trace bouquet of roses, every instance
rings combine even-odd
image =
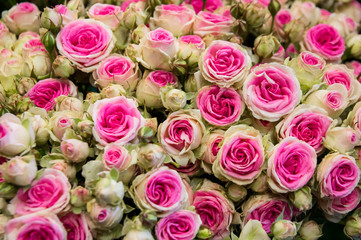
[[[322,236],[322,223],[327,221],[343,225],[345,235],[353,239],[361,239],[361,190],[360,186],[361,148],[361,65],[361,36],[358,32],[361,21],[361,4],[354,0],[300,1],[270,0],[72,0],[42,9],[30,2],[22,2],[2,12],[0,27],[0,239],[17,240],[65,239],[181,240],[203,239],[226,240],[315,240]]]

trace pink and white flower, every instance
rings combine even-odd
[[[123,12],[119,6],[109,4],[97,3],[93,5],[92,5],[88,11],[87,13],[90,18],[101,22],[108,26],[110,29],[114,30],[118,27],[120,22],[119,22],[123,15]]]
[[[220,15],[214,13],[202,11],[196,15],[195,23],[194,21],[193,28],[193,33],[202,37],[203,37],[208,34],[211,34],[216,36],[220,36],[225,34],[229,34],[231,30],[231,25],[233,22],[232,17]]]

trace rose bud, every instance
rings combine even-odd
[[[32,87],[36,84],[36,80],[34,78],[28,77],[22,77],[19,82],[16,87],[17,87],[18,92],[20,95],[24,95],[31,90]]]
[[[85,15],[85,11],[84,2],[81,0],[71,0],[67,3],[66,7],[70,10],[72,11],[79,12],[77,13],[81,16]]]
[[[121,85],[117,84],[111,84],[105,87],[101,90],[100,94],[103,99],[106,98],[111,98],[121,96],[126,96],[126,90]]]
[[[54,9],[56,10],[59,15],[61,15],[61,26],[63,26],[75,20],[77,20],[78,16],[78,12],[76,10],[74,11],[68,8],[64,5],[60,4],[59,5],[55,5]]]
[[[66,130],[71,128],[74,122],[74,119],[81,118],[82,114],[81,112],[77,112],[68,110],[65,111],[57,112],[56,111],[50,119],[49,124],[50,128],[54,134],[57,139],[54,139],[60,142],[62,139],[64,135]]]
[[[17,116],[7,113],[0,117],[0,154],[10,156],[14,156],[19,154],[29,148],[34,140],[33,129],[30,127],[25,127]]]
[[[352,57],[357,59],[361,58],[361,35],[359,35],[353,34],[355,35],[348,36],[346,40],[346,46],[348,49]]]
[[[306,26],[311,27],[317,24],[321,14],[320,9],[313,3],[311,1],[307,2],[297,2],[299,1],[292,3],[291,9],[290,9],[292,14],[295,19],[300,19],[304,26]]]
[[[304,187],[294,192],[291,192],[289,196],[289,198],[293,205],[300,211],[306,211],[312,208],[312,197],[311,188],[307,186],[304,186]]]
[[[91,192],[87,189],[81,186],[77,186],[77,187],[71,190],[71,192],[70,203],[75,207],[81,207],[85,206],[87,202],[91,200]]]
[[[18,4],[14,6],[9,10],[3,12],[2,17],[5,23],[13,33],[18,34],[27,31],[38,32],[40,26],[39,21],[40,12],[36,5],[32,3],[28,2],[24,2]]]
[[[279,220],[273,224],[271,228],[271,231],[274,237],[275,238],[281,240],[285,240],[294,238],[297,234],[297,229],[296,224],[289,220]]]
[[[269,186],[267,180],[267,175],[262,172],[253,182],[250,186],[250,189],[255,192],[257,193],[261,193],[264,192],[269,189]]]
[[[254,50],[257,55],[262,58],[269,58],[273,56],[278,51],[280,47],[280,43],[276,37],[271,35],[261,35],[256,38],[254,44]]]
[[[3,22],[0,22],[0,46],[7,49],[11,49],[11,48],[14,44],[16,40],[16,35],[10,32],[9,31],[9,30]]]
[[[66,177],[72,180],[75,178],[76,174],[76,170],[75,166],[71,165],[64,160],[62,159],[56,159],[58,160],[53,160],[49,161],[49,166],[47,167],[61,171],[62,173],[66,175]]]
[[[158,122],[157,118],[147,118],[146,121],[145,126],[140,129],[138,133],[139,137],[143,139],[143,140],[147,142],[151,142],[156,135],[157,130],[158,126]]]
[[[86,138],[92,135],[92,131],[93,123],[91,120],[81,120],[83,121],[78,122],[76,128],[80,133],[80,134],[82,137]]]
[[[202,239],[200,240],[206,239],[210,239],[213,235],[212,230],[211,230],[208,228],[204,226],[201,226],[198,232],[196,237],[198,237],[195,239]]]
[[[173,73],[160,70],[149,72],[145,72],[142,79],[139,83],[136,90],[136,94],[138,102],[142,105],[153,108],[159,108],[163,107],[160,95],[160,89],[168,85],[172,85],[177,86],[178,84],[178,79]]]
[[[55,100],[57,104],[56,105],[56,111],[63,111],[68,110],[72,111],[83,112],[83,101],[78,99],[79,98],[71,97],[64,96],[63,95],[58,97]]]
[[[39,79],[43,79],[49,76],[51,71],[51,63],[50,59],[49,54],[40,39],[32,39],[25,43],[23,51],[23,55],[25,62],[27,62],[33,75],[37,78]]]
[[[93,223],[95,228],[98,229],[102,230],[107,229],[111,229],[119,224],[123,216],[124,207],[123,203],[119,205],[113,206],[105,205],[107,206],[102,206],[97,203],[96,199],[94,199],[88,202],[87,203],[87,211],[89,215],[89,216]]]
[[[114,31],[118,26],[120,21],[121,18],[122,20],[123,11],[122,11],[120,6],[113,5],[109,4],[96,3],[90,7],[87,13],[89,17],[89,18],[102,22]]]
[[[37,171],[37,167],[35,159],[35,156],[31,155],[26,155],[28,156],[18,156],[11,159],[5,163],[1,165],[0,164],[0,169],[1,177],[8,182],[16,185],[23,186],[29,185],[32,182],[36,175]]]
[[[113,180],[112,171],[110,172],[103,172],[100,174],[100,178],[96,184],[95,187],[95,195],[100,204],[105,205],[109,204],[110,205],[115,206],[120,204],[123,199],[124,195],[124,186],[122,182],[117,182],[117,175],[115,180],[114,178]]]
[[[146,25],[142,24],[143,25],[140,25],[132,31],[131,36],[132,42],[136,44],[139,44],[141,39],[145,37],[150,31],[150,30]]]
[[[185,5],[180,5],[180,6],[172,4],[166,5],[160,5],[156,7],[154,12],[154,16],[150,18],[150,25],[152,29],[157,29],[155,28],[160,27],[173,33],[176,37],[188,34],[192,31],[193,24],[196,16],[194,10],[191,8],[189,8]]]
[[[244,19],[250,29],[256,29],[261,27],[266,21],[269,16],[270,18],[270,15],[268,9],[260,5],[256,4],[251,4],[244,10],[246,10],[244,14]]]
[[[58,77],[67,79],[65,78],[67,78],[73,74],[75,73],[75,68],[74,66],[69,59],[60,55],[58,55],[55,59],[52,64],[52,68],[54,72],[54,74]]]
[[[361,219],[360,208],[359,208],[347,219],[346,224],[344,228],[344,233],[351,238],[356,238],[361,236]]]
[[[186,105],[187,99],[186,93],[183,91],[178,89],[174,89],[174,87],[170,86],[169,87],[165,87],[161,88],[160,93],[161,98],[163,106],[167,109],[174,112],[179,110],[183,108]]]
[[[204,11],[200,11],[196,16],[195,21],[193,25],[193,33],[196,35],[203,37],[206,35],[220,36],[224,35],[229,34],[231,30],[231,26],[233,21],[231,16],[225,16],[209,12]]]
[[[351,152],[354,148],[354,147],[359,146],[361,145],[361,141],[359,133],[355,130],[350,127],[336,127],[329,129],[326,134],[324,141],[324,146],[330,150],[336,151],[342,153],[347,153]]]
[[[139,148],[138,155],[138,165],[144,169],[147,170],[155,168],[158,168],[163,162],[166,158],[167,156],[163,148],[156,144],[149,144],[142,146]]]
[[[263,229],[262,224],[260,221],[251,219],[247,223],[242,229],[239,239],[256,240],[262,239],[265,240],[270,240],[270,239],[265,230]]]
[[[207,85],[211,84],[209,83],[205,80],[203,78],[200,73],[201,72],[197,72],[194,74],[189,75],[187,79],[185,81],[184,86],[184,90],[187,92],[196,92],[204,86]]]
[[[67,140],[62,140],[60,147],[63,154],[66,158],[68,160],[71,162],[76,163],[84,161],[88,157],[89,153],[89,148],[88,143],[77,139],[65,139]]]
[[[234,202],[240,202],[244,200],[246,198],[247,194],[247,190],[245,187],[237,185],[238,184],[230,183],[227,187],[227,196]]]
[[[303,240],[315,240],[319,239],[322,235],[322,226],[318,225],[315,221],[311,220],[312,221],[303,222],[303,223],[300,228],[298,233]]]
[[[55,31],[59,29],[62,23],[62,17],[55,8],[50,8],[46,7],[43,11],[40,18],[40,27],[43,28],[53,31],[53,30]]]
[[[224,134],[223,130],[216,129],[208,135],[207,136],[206,142],[205,144],[207,147],[202,157],[201,156],[201,160],[203,160],[202,166],[207,173],[212,173],[212,165],[216,159],[218,153],[220,149],[220,146],[219,146],[223,139]]]
[[[288,9],[282,9],[278,11],[274,18],[274,29],[278,36],[283,40],[286,38],[286,35],[284,31],[284,26],[289,23],[292,19],[294,19],[290,10]]]
[[[146,23],[147,18],[147,14],[145,10],[144,9],[144,1],[140,1],[138,2],[130,5],[124,13],[123,18],[124,26],[131,30],[135,29],[138,26]]]
[[[142,230],[131,230],[124,236],[123,240],[154,240],[154,239],[150,231],[145,229],[140,229]]]

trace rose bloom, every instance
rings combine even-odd
[[[88,157],[89,153],[89,148],[88,143],[77,139],[63,139],[60,146],[62,154],[66,157],[65,158],[71,162],[76,163],[84,161]]]
[[[184,35],[179,38],[179,41],[185,43],[189,44],[193,44],[195,46],[199,49],[203,49],[205,48],[205,44],[201,37],[200,37],[196,35]]]
[[[67,232],[62,224],[56,215],[52,213],[36,213],[14,218],[7,223],[5,227],[5,235],[6,239],[15,239],[20,240],[33,239],[56,240],[62,240],[67,239]]]
[[[108,205],[103,206],[98,203],[94,197],[92,200],[87,202],[86,211],[87,209],[88,215],[89,217],[92,222],[92,227],[97,229],[104,230],[112,229],[113,228],[119,224],[123,217],[124,207],[125,207],[123,203],[114,206]]]
[[[53,109],[56,106],[55,99],[61,95],[68,96],[68,95],[73,96],[77,96],[77,89],[73,82],[65,79],[56,79],[50,78],[48,79],[42,80],[35,84],[27,94],[27,95],[34,103],[38,107],[43,108],[48,111]]]
[[[216,159],[218,153],[220,149],[220,148],[219,144],[223,141],[224,135],[224,131],[222,130],[217,129],[210,133],[207,137],[206,143],[206,147],[207,147],[202,159],[205,162],[209,164],[213,164]]]
[[[258,130],[246,125],[239,125],[231,127],[225,132],[223,142],[212,168],[215,176],[221,180],[224,181],[228,180],[239,185],[246,185],[252,183],[254,179],[258,177],[261,171],[264,161],[264,151],[262,143],[262,137]]]
[[[144,119],[137,108],[136,102],[123,96],[120,96],[107,99],[99,100],[95,102],[92,114],[93,120],[94,122],[93,133],[95,140],[104,146],[109,143],[115,142],[122,145],[134,139],[137,135],[138,130],[146,123]]]
[[[218,41],[213,41],[211,45],[202,53],[199,64],[200,70],[204,78],[208,81],[216,84],[222,87],[229,87],[234,84],[238,83],[242,84],[252,66],[251,59],[246,50],[237,44],[225,41],[217,40]],[[225,61],[227,64],[225,65]]]
[[[336,198],[324,198],[317,200],[320,202],[318,202],[320,207],[323,211],[327,219],[328,220],[332,222],[339,222],[345,215],[353,210],[357,207],[361,200],[361,191],[357,186],[351,193],[344,197]]]
[[[65,5],[59,4],[60,5],[56,5],[54,9],[61,15],[62,23],[64,25],[68,24],[69,23],[76,20],[78,16],[77,17],[77,12],[72,10],[69,10]]]
[[[270,63],[268,64],[263,64],[253,68],[251,72],[246,79],[243,86],[243,95],[246,105],[252,112],[255,118],[274,122],[279,120],[283,116],[291,112],[299,102],[302,96],[302,94],[298,80],[293,70],[286,66],[276,63]]]
[[[348,127],[335,127],[328,130],[324,139],[324,146],[330,150],[333,150],[342,153],[348,153],[352,151],[356,146],[360,146],[361,144],[361,137],[359,133],[351,127],[347,126]]]
[[[5,23],[11,31],[16,34],[19,34],[26,31],[38,32],[39,30],[40,24],[39,20],[40,12],[36,5],[32,3],[28,2],[23,2],[13,6],[10,10],[2,12],[2,17]]]
[[[223,4],[222,0],[207,0],[205,3],[204,9],[210,12],[213,12],[219,8],[223,6]],[[187,4],[191,4],[197,14],[201,11],[203,10],[204,1],[200,0],[187,0],[183,2]]]
[[[337,29],[341,35],[341,36],[345,38],[353,33],[355,33],[357,29],[357,26],[355,21],[351,18],[344,14],[338,13],[335,13],[331,14],[327,21],[327,23]]]
[[[324,82],[328,85],[333,85],[331,84],[339,83],[345,86],[348,92],[348,95],[350,103],[351,104],[355,103],[360,97],[361,95],[361,85],[355,78],[353,71],[342,64],[330,64],[326,66],[324,74],[322,80]]]
[[[70,192],[71,186],[67,178],[61,171],[53,169],[46,168],[40,177],[31,183],[31,187],[26,190],[22,188],[18,191],[16,196],[11,200],[9,207],[9,211],[16,215],[24,215],[41,211],[46,211],[51,212],[56,214],[62,212],[64,208],[68,205],[70,198]]]
[[[67,111],[62,111],[54,112],[54,113],[50,119],[49,124],[49,126],[53,133],[55,137],[55,140],[53,136],[52,138],[56,141],[61,141],[66,130],[70,128],[73,124],[74,123],[74,119],[81,118],[82,118],[82,112],[66,110]]]
[[[61,221],[67,233],[67,240],[92,240],[93,238],[91,233],[91,229],[89,225],[89,221],[86,215],[84,214],[75,214],[72,212],[70,212],[60,217],[60,221]]]
[[[14,81],[15,75],[18,75],[29,76],[31,72],[29,68],[26,64],[23,58],[18,54],[17,53],[7,49],[2,49],[0,52],[0,74],[1,78],[0,80],[1,84],[5,87],[10,84]]]
[[[155,7],[154,15],[150,19],[149,23],[152,29],[160,27],[171,32],[175,36],[179,36],[183,35],[188,34],[192,31],[193,23],[195,19],[195,13],[193,9],[189,8],[184,5],[180,5],[180,6],[172,4],[166,5],[159,5]]]
[[[292,4],[291,9],[290,8],[291,13],[295,19],[299,19],[304,25],[305,26],[311,27],[317,24],[321,15],[320,9],[318,7],[317,8],[313,2],[299,2],[297,1]]]
[[[124,171],[125,170],[131,165],[135,162],[136,158],[132,157],[132,156],[125,147],[113,143],[106,145],[102,158],[103,166],[104,164],[104,169],[109,171],[114,168],[115,169],[120,171]]]
[[[175,212],[160,220],[155,227],[156,235],[159,240],[171,240],[175,239],[184,240],[191,240],[195,238],[200,227],[202,222],[199,216],[194,212],[187,210],[180,210]]]
[[[200,217],[202,221],[202,225],[204,225],[212,231],[214,240],[221,240],[229,234],[229,227],[232,222],[233,217],[233,213],[235,213],[233,202],[226,198],[222,193],[224,190],[221,186],[217,184],[205,179],[202,185],[199,189],[195,191],[193,205],[197,213]]]
[[[282,213],[283,215],[283,219],[287,220],[291,220],[292,214],[288,201],[284,197],[268,194],[264,194],[260,195],[252,195],[242,206],[242,210],[244,214],[244,218],[243,225],[244,225],[251,219],[257,220],[261,222],[264,230],[269,234],[271,231],[271,226]]]
[[[284,193],[296,191],[306,185],[311,178],[315,170],[317,162],[317,155],[314,149],[306,143],[294,137],[288,137],[284,139],[274,147],[272,149],[269,154],[268,161],[267,176],[268,174],[268,182],[272,190],[280,193]]]
[[[163,107],[163,102],[162,104],[160,93],[160,89],[168,84],[176,86],[178,85],[178,79],[172,72],[168,72],[161,70],[155,70],[157,71],[146,72],[143,74],[143,78],[137,86],[136,91],[136,96],[138,101],[142,105],[153,108],[159,108]]]
[[[92,5],[88,11],[87,13],[89,17],[90,18],[96,20],[97,20],[103,23],[113,30],[114,30],[118,27],[119,23],[119,19],[122,19],[123,12],[119,6],[108,4],[97,3],[93,5]]]
[[[318,24],[308,30],[305,36],[304,41],[304,46],[307,50],[317,54],[324,58],[328,62],[340,62],[340,61],[345,49],[345,44],[344,40],[337,30],[333,27],[327,24]]]
[[[175,56],[179,48],[177,40],[174,37],[172,33],[162,28],[158,28],[154,30],[147,33],[145,37],[140,40],[140,42],[138,51],[139,57],[137,57],[137,61],[141,63],[145,68],[150,69],[158,69],[168,71],[172,69],[170,62]]]
[[[90,19],[83,19],[74,21],[66,25],[58,34],[56,38],[57,50],[58,48],[60,54],[66,57],[71,61],[82,71],[88,73],[96,69],[98,63],[106,58],[110,54],[113,49],[115,40],[111,29],[101,22]]]
[[[30,147],[35,137],[32,128],[27,128],[23,126],[21,120],[16,116],[10,113],[6,113],[0,117],[0,154],[8,156],[14,156],[19,154],[23,152]]]
[[[49,76],[51,71],[51,63],[49,55],[45,47],[42,43],[40,39],[31,39],[25,43],[22,53],[24,59],[30,69],[30,70],[35,77],[39,79],[43,79]]]
[[[360,179],[360,171],[356,163],[354,158],[350,156],[336,153],[326,155],[318,166],[317,171],[317,180],[319,184],[320,190],[320,196],[323,197],[335,198],[336,197],[344,197],[351,193],[358,183]]]
[[[169,114],[167,118],[164,122],[159,125],[158,130],[158,140],[159,142],[167,153],[174,158],[177,163],[182,166],[186,166],[190,160],[194,164],[196,157],[193,151],[194,150],[201,146],[201,144],[205,141],[206,135],[206,130],[204,124],[202,123],[200,111],[195,109],[190,110],[182,110]]]
[[[136,86],[138,82],[139,73],[137,64],[132,62],[129,58],[118,54],[112,54],[101,62],[97,68],[93,73],[93,77],[96,84],[103,88],[113,83],[118,84],[131,91],[134,91]]]
[[[201,113],[204,119],[208,122],[213,125],[220,126],[224,126],[232,124],[240,119],[240,117],[244,110],[245,106],[238,92],[232,88],[221,88],[215,84],[211,86],[206,86],[199,90],[197,98],[197,106]]]
[[[189,202],[189,198],[187,190],[180,176],[177,172],[166,167],[161,167],[148,172],[145,174],[140,175],[134,180],[130,189],[131,193],[136,204],[142,211],[151,210],[159,217],[164,217],[186,206]]]
[[[3,47],[7,49],[11,49],[12,45],[15,43],[16,39],[16,35],[10,32],[9,31],[9,30],[3,22],[0,22],[0,45]]]
[[[292,14],[290,10],[288,9],[280,9],[275,16],[274,23],[274,29],[281,38],[285,38],[286,37],[283,27],[284,29],[284,25],[288,24],[292,19],[294,19]]]
[[[232,17],[224,16],[209,12],[201,11],[196,16],[195,23],[194,21],[193,28],[193,33],[202,37],[203,37],[208,34],[213,34],[211,35],[219,36],[225,34],[229,34],[231,31],[231,26],[233,22]]]
[[[324,149],[322,143],[328,129],[333,121],[332,118],[328,117],[326,111],[321,108],[309,105],[299,105],[296,109],[277,124],[275,129],[278,139],[283,139],[289,136],[295,137],[307,143],[315,149],[317,154],[321,154]]]

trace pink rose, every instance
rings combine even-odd
[[[97,68],[93,73],[93,77],[97,85],[103,88],[107,86],[112,83],[122,85],[125,89],[129,89],[130,91],[134,91],[138,81],[139,74],[138,69],[138,64],[134,63],[127,57],[117,54],[112,54],[101,62]]]
[[[26,190],[22,188],[18,191],[16,196],[11,200],[9,207],[9,211],[16,215],[24,215],[41,211],[47,211],[56,214],[62,212],[64,208],[68,205],[70,198],[70,192],[71,186],[67,178],[60,170],[46,168],[40,177],[31,183],[31,187]]]
[[[237,91],[232,88],[221,88],[215,84],[211,86],[206,86],[201,89],[200,90],[197,97],[197,106],[201,113],[203,118],[208,122],[213,125],[220,126],[224,126],[232,124],[240,119],[240,117],[243,112],[245,107],[240,95]]]
[[[159,125],[158,132],[158,140],[159,142],[167,153],[174,158],[177,163],[182,166],[186,166],[190,160],[190,162],[195,163],[196,157],[193,151],[200,147],[206,136],[206,130],[204,124],[202,123],[200,111],[195,109],[189,110],[182,110],[169,114],[167,118],[164,122]]]
[[[340,61],[345,49],[345,44],[344,40],[337,30],[333,27],[327,24],[318,24],[308,30],[305,36],[304,41],[305,48],[310,51],[319,55],[329,62],[338,62]]]
[[[220,36],[225,34],[229,34],[231,31],[231,26],[233,22],[232,18],[227,16],[219,15],[214,13],[202,11],[196,15],[195,23],[194,21],[193,28],[193,33],[202,37],[208,34],[211,34],[216,36]]]
[[[205,181],[199,190],[195,191],[193,205],[197,213],[200,217],[202,221],[202,224],[209,228],[213,233],[213,239],[218,240],[222,239],[229,234],[229,227],[232,222],[233,217],[233,213],[235,212],[233,203],[222,194],[223,188],[219,185],[211,182],[207,180]]]
[[[246,125],[238,125],[231,127],[225,132],[223,142],[216,159],[212,167],[215,176],[221,180],[224,181],[228,180],[239,185],[244,185],[252,183],[255,178],[258,177],[261,172],[264,161],[264,151],[262,143],[262,137],[258,130]]]
[[[300,53],[296,50],[296,49],[293,43],[292,43],[287,47],[286,52],[286,57],[290,57],[292,58]]]
[[[323,197],[335,198],[344,197],[351,193],[357,185],[360,179],[360,171],[356,163],[354,158],[350,156],[337,153],[333,153],[325,156],[320,163],[317,168],[317,173],[316,177],[319,184],[320,192],[320,196]]]
[[[223,4],[222,0],[207,0],[205,3],[204,9],[210,12],[213,12],[219,8],[223,6]],[[200,11],[204,10],[203,9],[204,1],[200,0],[188,0],[184,1],[184,3],[192,5],[197,15]]]
[[[73,163],[78,163],[84,161],[89,156],[89,152],[90,150],[87,142],[82,141],[77,139],[63,139],[61,143],[60,148],[63,155],[64,155],[66,159]]]
[[[346,62],[347,67],[354,70],[354,74],[359,82],[361,82],[361,63],[357,61],[352,61],[347,63]]]
[[[167,71],[170,71],[172,68],[171,62],[175,56],[178,50],[179,46],[178,42],[174,37],[172,33],[162,28],[158,28],[154,30],[147,33],[145,37],[140,40],[139,48],[138,51],[139,57],[137,57],[137,61],[142,63],[141,64],[145,67],[149,69],[159,69]]]
[[[105,147],[104,152],[102,157],[102,161],[104,166],[104,169],[109,171],[114,168],[115,169],[121,171],[126,170],[131,164],[133,159],[131,155],[125,147],[112,143],[113,144],[109,144]]]
[[[322,143],[328,129],[331,125],[332,121],[332,118],[328,117],[326,111],[320,108],[308,105],[299,105],[292,113],[287,116],[280,122],[276,126],[276,134],[279,139],[283,139],[289,136],[295,137],[307,143],[315,149],[318,154],[324,150]]]
[[[92,240],[93,238],[91,233],[91,229],[89,225],[89,221],[85,214],[75,214],[72,212],[70,212],[65,215],[61,217],[60,218],[60,222],[61,221],[67,233],[67,240]]]
[[[46,214],[35,213],[11,219],[5,226],[5,231],[6,239],[13,239],[22,240],[33,239],[56,240],[62,240],[67,239],[67,233],[64,227],[60,221],[57,216],[52,213]]]
[[[244,218],[243,225],[245,225],[248,221],[252,219],[257,220],[261,222],[264,230],[268,233],[270,233],[271,226],[282,213],[283,215],[283,219],[287,220],[291,220],[292,216],[292,213],[287,200],[280,196],[273,195],[269,194],[264,194],[262,195],[253,195],[242,205],[242,209],[244,214]]]
[[[54,112],[51,118],[50,117],[49,126],[50,128],[54,134],[53,140],[57,141],[61,141],[66,130],[70,128],[73,124],[74,123],[74,119],[81,118],[82,118],[82,112],[66,110],[64,111],[60,111]]]
[[[138,130],[146,123],[144,119],[137,108],[136,102],[123,96],[120,96],[107,99],[99,100],[95,102],[92,115],[94,123],[93,132],[95,140],[104,146],[109,143],[115,142],[122,145],[134,139],[137,135]]]
[[[46,109],[47,111],[51,110],[56,106],[55,99],[61,95],[68,96],[77,96],[77,91],[76,87],[73,82],[65,79],[54,79],[50,78],[48,79],[42,80],[35,84],[27,94],[28,97],[33,101],[36,106]]]
[[[156,234],[158,240],[171,240],[175,239],[180,240],[191,240],[195,238],[198,231],[202,223],[200,217],[194,212],[187,210],[180,210],[171,214],[166,217],[161,219],[157,224],[155,228]]]
[[[284,26],[289,23],[292,19],[294,19],[290,10],[288,9],[280,9],[275,16],[274,23],[274,29],[281,38],[285,38],[286,36],[285,32],[284,31]]]
[[[149,107],[156,108],[160,108],[164,106],[161,99],[160,92],[161,88],[166,86],[168,84],[176,86],[178,85],[178,78],[172,73],[161,70],[157,70],[147,73],[143,73],[143,79],[139,83],[136,88],[136,95],[138,102],[143,105]]]
[[[213,41],[211,45],[202,53],[199,65],[200,70],[204,78],[208,81],[216,84],[222,87],[229,87],[234,84],[239,82],[241,85],[248,74],[251,68],[252,64],[250,57],[245,49],[243,49],[240,45],[233,43],[225,41],[217,40],[218,41]]]
[[[145,0],[127,0],[123,2],[122,1],[121,9],[124,13],[125,12],[127,8],[128,8],[130,4],[140,2],[145,2]]]
[[[179,36],[183,35],[188,34],[192,31],[193,23],[195,19],[195,13],[192,9],[187,7],[183,5],[177,6],[179,5],[170,4],[166,5],[160,5],[156,6],[153,16],[150,19],[149,23],[152,29],[160,27],[169,31],[175,36]]]
[[[176,211],[181,209],[189,203],[187,190],[180,176],[177,172],[166,167],[160,167],[137,177],[133,182],[130,190],[136,204],[142,211],[151,210],[155,212],[158,217],[164,217]]]
[[[207,148],[205,152],[202,160],[209,164],[213,164],[216,159],[218,153],[220,149],[219,143],[220,144],[223,140],[224,136],[224,131],[222,130],[215,130],[208,135],[206,143]]]
[[[269,154],[268,161],[267,175],[269,176],[268,182],[271,188],[275,191],[281,193],[293,192],[301,188],[309,182],[315,170],[317,162],[317,156],[315,150],[308,144],[294,137],[288,137],[284,139],[274,147],[272,149]]]
[[[299,102],[301,100],[302,94],[299,82],[293,70],[289,67],[276,63],[270,63],[268,64],[263,64],[253,68],[251,72],[246,79],[243,86],[243,95],[246,105],[252,112],[255,118],[274,122],[279,120],[283,116],[291,112]]]
[[[93,5],[92,5],[88,11],[88,16],[92,19],[97,20],[103,23],[113,30],[117,28],[119,24],[119,20],[122,19],[123,12],[119,6],[108,4],[97,3]]]
[[[56,5],[54,9],[61,15],[62,23],[64,25],[65,25],[71,22],[76,20],[78,16],[76,11],[69,10],[65,5],[59,4],[61,5]]]
[[[357,26],[355,21],[351,18],[344,14],[336,13],[334,13],[330,15],[327,21],[327,23],[337,29],[341,36],[345,38],[350,35],[356,32],[357,30]]]
[[[203,49],[205,48],[205,44],[201,37],[200,37],[196,35],[184,35],[186,36],[181,36],[179,39],[180,42],[183,42],[188,44],[192,44],[198,48],[199,49]]]
[[[111,29],[101,22],[90,19],[83,19],[74,21],[66,25],[58,34],[56,38],[56,43],[60,54],[66,57],[70,60],[81,70],[88,73],[96,69],[98,63],[106,58],[111,52],[114,46],[114,37]]]
[[[32,3],[28,2],[24,2],[18,4],[14,6],[9,10],[2,13],[2,17],[5,23],[11,31],[16,34],[19,34],[26,31],[38,32],[40,25],[39,20],[40,12],[36,5]]]

